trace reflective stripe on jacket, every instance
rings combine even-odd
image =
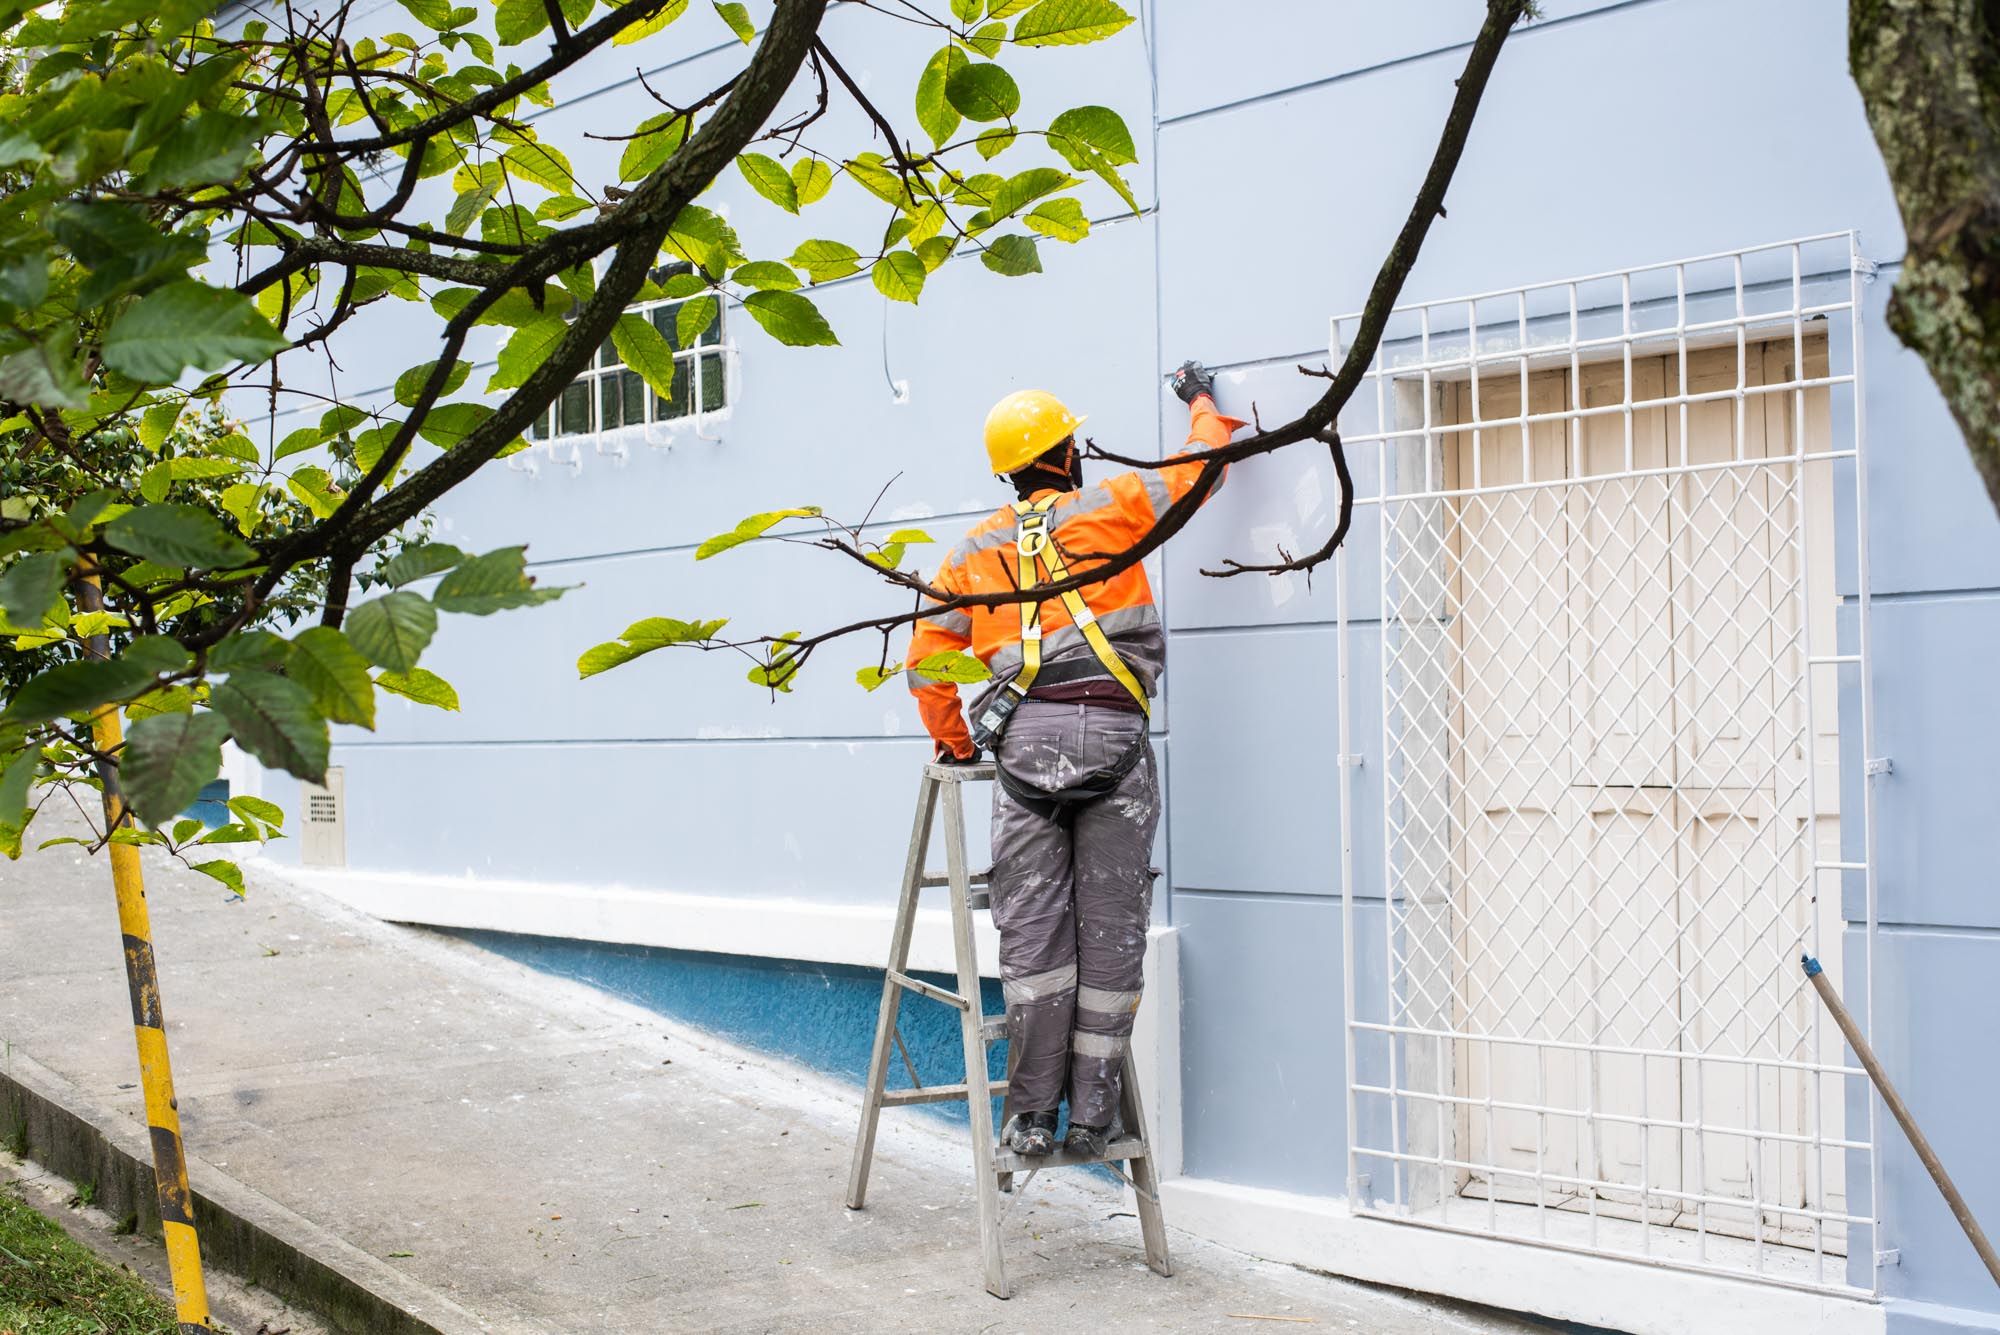
[[[1191,406],[1190,453],[1176,457],[1189,462],[1129,472],[1060,497],[1052,509],[1052,532],[1075,575],[1103,562],[1080,559],[1088,553],[1120,553],[1140,541],[1169,507],[1195,485],[1201,471],[1199,450],[1220,447],[1245,422],[1216,412],[1212,399],[1202,396]],[[1119,654],[1151,694],[1164,664],[1165,637],[1142,562],[1080,592]],[[1011,679],[1022,668],[1021,619],[1016,604],[942,611],[917,622],[907,661],[910,667],[941,651],[969,651],[986,664],[996,685]],[[932,583],[948,595],[1010,591],[1019,587],[1016,515],[1009,505],[975,525],[947,557]],[[968,755],[973,748],[955,684],[930,680],[911,671],[906,675],[930,735],[955,755]],[[1060,663],[1090,675],[1096,659],[1058,597],[1041,603],[1044,674]]]

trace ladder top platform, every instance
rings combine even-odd
[[[925,773],[928,778],[942,782],[957,783],[991,780],[995,777],[995,764],[989,760],[967,765],[951,765],[932,763],[926,765]]]

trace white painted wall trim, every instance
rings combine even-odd
[[[1364,1280],[1643,1335],[1717,1335],[1721,1332],[1810,1331],[1818,1335],[1883,1335],[1886,1315],[1880,1304],[1622,1260],[1554,1250],[1523,1242],[1469,1236],[1351,1214],[1344,1200],[1308,1196],[1185,1177],[1162,1184],[1163,1207],[1170,1225],[1255,1256]]]
[[[894,900],[862,905],[708,895],[617,887],[351,871],[270,863],[269,873],[328,895],[374,917],[393,922],[760,957],[880,967],[885,966],[895,909]],[[952,974],[956,970],[945,891],[925,891],[930,907],[921,908],[911,947],[911,968]],[[985,915],[977,915],[974,928],[984,976],[997,977],[997,936]],[[261,859],[245,862],[253,874]]]

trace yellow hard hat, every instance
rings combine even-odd
[[[1020,390],[1003,397],[988,414],[984,428],[985,445],[995,474],[1008,474],[1019,471],[1072,433],[1086,418],[1072,415],[1065,405],[1053,395],[1041,390]]]

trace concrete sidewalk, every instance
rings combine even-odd
[[[270,1199],[274,1218],[298,1217],[396,1272],[438,1329],[518,1332],[1253,1331],[1300,1325],[1397,1335],[1543,1328],[1277,1267],[1174,1233],[1176,1279],[1153,1277],[1140,1260],[1137,1227],[1112,1187],[1053,1173],[1039,1178],[1008,1219],[1007,1253],[1018,1296],[1001,1304],[981,1289],[967,1149],[944,1122],[913,1112],[887,1113],[866,1212],[841,1205],[858,1091],[725,1043],[583,986],[545,976],[448,937],[383,925],[267,875],[253,878],[247,902],[233,902],[212,882],[150,858],[147,875],[193,1183]],[[65,846],[0,866],[0,1049],[56,1075],[114,1118],[141,1119],[119,938],[105,863]]]

